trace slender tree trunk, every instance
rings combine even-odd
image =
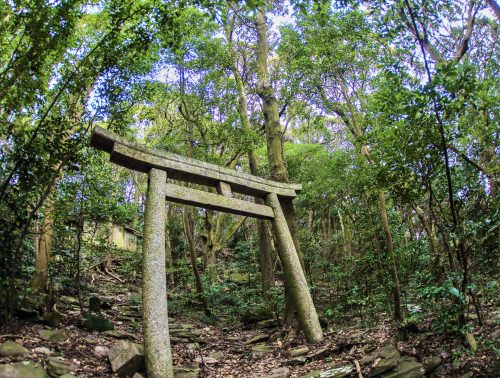
[[[35,257],[35,271],[31,283],[33,289],[43,293],[47,293],[49,286],[49,265],[52,247],[53,229],[55,206],[53,195],[53,188],[48,200],[40,233],[38,248],[36,249],[37,253]]]
[[[261,275],[261,284],[264,299],[266,302],[270,300],[269,291],[274,285],[274,273],[272,257],[273,248],[270,232],[270,222],[258,219],[257,222],[259,257],[259,264]],[[236,51],[233,48],[233,53],[231,65],[233,73],[238,89],[239,95],[238,108],[241,124],[243,129],[248,132],[252,129],[248,116],[248,101],[243,81],[237,65]],[[259,163],[254,147],[250,146],[248,152],[249,167],[251,174],[258,175]],[[232,44],[232,30],[226,29],[226,38],[228,43]],[[264,199],[256,197],[255,202],[262,205],[264,204]]]
[[[265,124],[265,128],[268,160],[272,180],[283,182],[288,182],[289,178],[284,158],[283,137],[280,124],[279,115],[279,104],[274,89],[270,83],[268,69],[268,45],[265,6],[262,6],[257,9],[255,24],[257,32],[257,75],[258,79],[257,88],[257,93],[261,100]],[[302,256],[296,230],[297,229],[292,200],[280,200],[280,204],[288,227],[290,231],[293,242],[302,270],[302,274],[304,274]],[[288,325],[292,324],[295,314],[296,305],[293,294],[285,290],[286,304],[285,324]],[[281,258],[287,251],[278,251]],[[286,244],[278,243],[279,248],[284,248]],[[282,261],[283,265],[285,269],[285,263]]]
[[[194,238],[194,229],[193,224],[188,207],[186,206],[184,209],[183,220],[185,233],[188,243],[190,261],[194,275],[195,279],[195,285],[199,300],[200,300],[204,309],[205,314],[210,314],[207,301],[204,295],[203,287],[200,274],[197,267],[196,256],[196,252]]]
[[[173,263],[172,250],[170,230],[169,223],[172,218],[172,205],[167,205],[166,213],[167,213],[166,219],[165,236],[165,260],[167,271],[167,283],[173,286],[175,283],[175,278],[173,272]]]
[[[389,257],[389,269],[392,281],[392,293],[394,304],[394,318],[397,322],[402,320],[401,304],[400,291],[399,279],[398,279],[396,263],[392,237],[388,221],[385,197],[384,191],[379,193],[380,209],[380,214],[385,235],[387,243],[387,250]]]

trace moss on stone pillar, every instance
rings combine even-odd
[[[149,185],[145,208],[143,238],[143,266],[142,289],[143,327],[145,356],[147,373],[149,378],[173,378],[173,365],[169,337],[166,286],[165,251],[165,204],[166,172],[153,168],[149,173]]]

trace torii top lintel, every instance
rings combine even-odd
[[[96,148],[110,153],[110,161],[119,165],[135,170],[146,173],[155,168],[166,171],[168,178],[198,184],[216,187],[223,183],[229,184],[232,191],[252,196],[263,197],[270,193],[275,193],[280,197],[294,198],[303,187],[299,184],[278,182],[208,163],[155,149],[130,141],[112,132],[97,126],[92,132],[91,145]]]

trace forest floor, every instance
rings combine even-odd
[[[371,328],[331,326],[326,330],[324,340],[318,344],[308,345],[301,336],[284,339],[281,330],[273,321],[264,321],[247,328],[242,325],[208,324],[179,316],[170,319],[170,332],[174,365],[178,367],[188,367],[184,374],[178,373],[177,377],[301,377],[313,372],[312,377],[320,376],[319,372],[338,367],[346,367],[353,377],[368,377],[381,360],[377,354],[380,348],[396,348],[402,358],[406,356],[415,358],[428,377],[499,377],[500,367],[498,352],[500,333],[498,326],[498,312],[495,319],[486,319],[482,326],[474,324],[473,332],[479,348],[474,352],[466,348],[458,337],[444,336],[424,330],[398,331],[389,320]],[[98,284],[99,290],[98,296],[104,306],[103,315],[112,321],[115,330],[103,332],[85,330],[77,298],[63,296],[55,308],[63,315],[54,328],[44,325],[40,319],[24,320],[17,319],[12,327],[0,326],[0,345],[6,341],[13,341],[27,348],[27,353],[16,356],[0,356],[0,364],[4,364],[28,360],[45,367],[50,356],[59,356],[71,367],[67,370],[79,377],[114,377],[108,355],[109,349],[121,339],[142,344],[139,307],[137,302],[140,297],[138,288],[103,276]],[[64,335],[48,341],[43,329],[56,329]],[[345,376],[322,373],[322,377]],[[413,376],[408,373],[399,376]]]

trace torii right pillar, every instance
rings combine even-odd
[[[323,334],[316,311],[302,267],[285,217],[276,193],[269,193],[266,197],[266,204],[272,208],[274,212],[274,218],[272,222],[277,245],[277,249],[283,268],[286,291],[292,298],[297,314],[297,319],[302,330],[308,342],[317,342],[323,339]]]

